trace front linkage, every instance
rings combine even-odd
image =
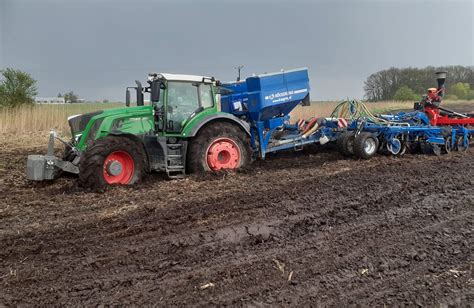
[[[27,161],[27,179],[35,181],[50,180],[56,179],[63,171],[75,174],[79,174],[78,157],[72,162],[63,160],[55,156],[54,155],[54,140],[57,139],[69,147],[72,146],[60,139],[54,131],[50,131],[47,154],[45,155],[29,155]]]

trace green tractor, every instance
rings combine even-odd
[[[250,137],[250,128],[248,123],[229,113],[220,111],[220,82],[212,78],[201,76],[151,73],[144,88],[138,80],[135,87],[126,88],[126,107],[100,111],[69,117],[72,139],[69,143],[61,140],[66,146],[62,159],[54,156],[54,139],[59,139],[52,131],[46,155],[29,155],[27,163],[27,178],[36,181],[56,179],[62,172],[78,174],[80,183],[83,187],[95,190],[114,184],[128,185],[139,182],[146,172],[156,171],[165,172],[169,178],[182,178],[187,172],[195,173],[225,169],[237,169],[249,163],[251,158]],[[136,90],[136,106],[130,107],[130,89]],[[150,93],[150,102],[145,104],[144,93]]]

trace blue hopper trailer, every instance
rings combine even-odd
[[[221,98],[222,111],[230,113],[250,123],[251,144],[255,156],[265,160],[266,154],[289,149],[299,150],[305,145],[317,143],[323,144],[335,140],[340,133],[344,131],[336,119],[314,119],[304,126],[290,123],[289,113],[300,103],[310,102],[310,88],[308,70],[304,68],[274,73],[264,74],[249,77],[242,81],[227,83],[223,83],[224,92]]]

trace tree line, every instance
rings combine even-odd
[[[434,74],[438,71],[447,71],[448,75],[446,85],[448,98],[455,99],[474,99],[474,66],[452,66],[434,67],[430,66],[425,68],[391,68],[371,74],[364,83],[365,98],[370,101],[376,101],[391,100],[399,98],[406,98],[404,100],[409,100],[416,99],[426,93],[427,89],[438,85]]]
[[[35,97],[38,94],[37,81],[27,72],[11,68],[0,70],[0,107],[14,107],[22,105],[33,105]],[[75,103],[84,102],[79,97],[79,96],[72,91],[63,94],[59,93],[57,97],[63,97],[66,103]],[[108,100],[103,100],[103,103],[108,103]]]

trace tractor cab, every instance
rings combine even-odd
[[[209,77],[192,75],[168,74],[164,73],[160,74],[154,73],[150,73],[147,81],[149,87],[142,87],[140,82],[136,81],[137,87],[128,87],[126,91],[126,105],[130,107],[130,93],[129,89],[135,89],[137,94],[137,106],[144,106],[144,93],[150,93],[150,102],[153,107],[155,118],[157,132],[176,134],[180,134],[188,123],[196,116],[203,111],[216,110],[218,105],[216,97],[217,91],[216,86],[218,82],[213,77]]]

